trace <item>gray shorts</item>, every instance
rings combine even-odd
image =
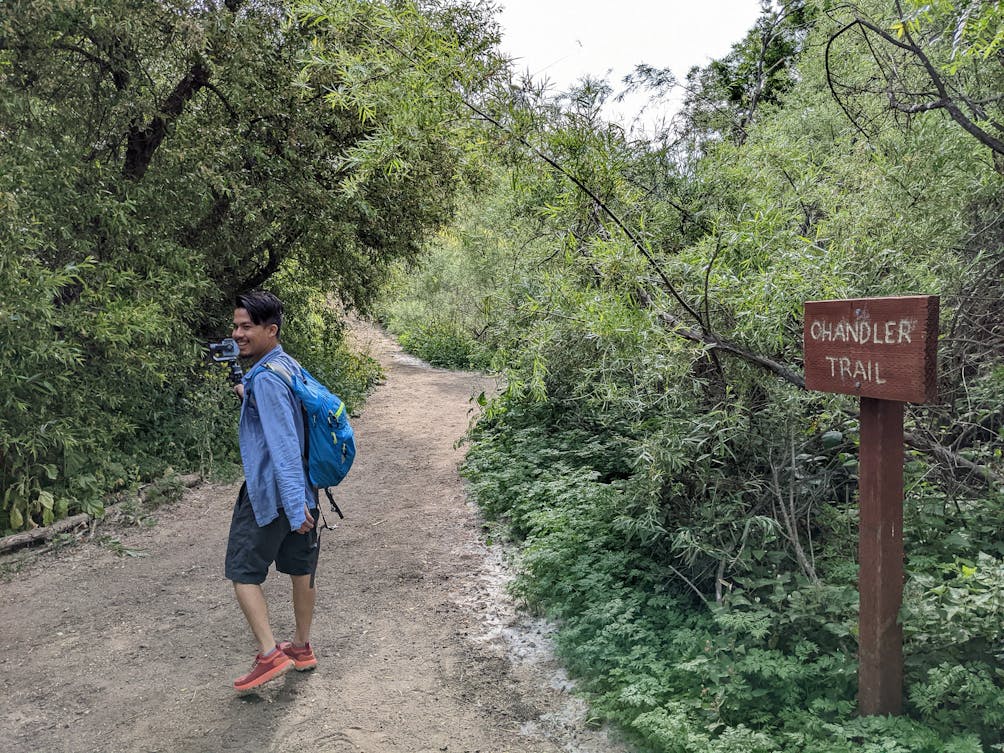
[[[270,566],[274,562],[278,571],[293,576],[308,575],[314,572],[318,552],[316,528],[305,535],[291,531],[286,513],[280,507],[278,517],[265,526],[258,526],[246,489],[246,485],[242,485],[233,513],[229,535],[225,564],[225,577],[233,582],[245,584],[262,584],[266,579]],[[317,513],[315,509],[311,514],[317,519]]]

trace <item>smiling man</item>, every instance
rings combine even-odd
[[[316,490],[310,485],[304,465],[304,430],[301,406],[285,382],[265,366],[271,363],[282,366],[291,374],[302,373],[299,364],[284,351],[278,340],[282,324],[282,304],[276,296],[266,291],[253,291],[236,297],[232,334],[242,357],[254,363],[235,390],[242,400],[239,433],[240,448],[245,477],[233,512],[224,571],[234,585],[236,597],[260,648],[250,672],[234,681],[234,689],[243,692],[257,687],[294,668],[301,671],[314,668],[318,662],[308,641],[316,596],[311,580],[318,551],[314,529],[317,504]],[[271,628],[262,586],[273,563],[278,571],[290,575],[296,629],[292,640],[277,644]]]

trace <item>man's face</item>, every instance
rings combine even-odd
[[[254,324],[246,309],[238,308],[234,310],[232,337],[239,347],[240,357],[258,359],[274,348],[277,343],[277,335],[278,327],[274,324]]]

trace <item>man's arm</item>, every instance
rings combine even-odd
[[[280,500],[292,530],[304,533],[313,526],[313,519],[309,520],[304,496],[305,474],[302,451],[296,429],[300,407],[290,390],[280,378],[266,371],[257,375],[254,381],[254,394],[270,456],[275,470]]]

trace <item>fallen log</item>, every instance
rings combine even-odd
[[[85,512],[77,515],[58,521],[49,526],[41,527],[9,536],[0,539],[0,553],[5,553],[11,551],[53,538],[55,535],[69,531],[81,526],[86,526],[92,517]]]
[[[93,517],[85,512],[55,522],[49,526],[41,527],[0,538],[0,555],[5,553],[46,541],[61,533],[73,530],[78,527],[88,525]],[[188,474],[177,478],[185,488],[191,488],[197,485],[201,479],[200,474]],[[148,487],[153,485],[148,485],[139,491],[138,496],[144,501],[148,493]],[[112,508],[107,508],[106,513]]]

